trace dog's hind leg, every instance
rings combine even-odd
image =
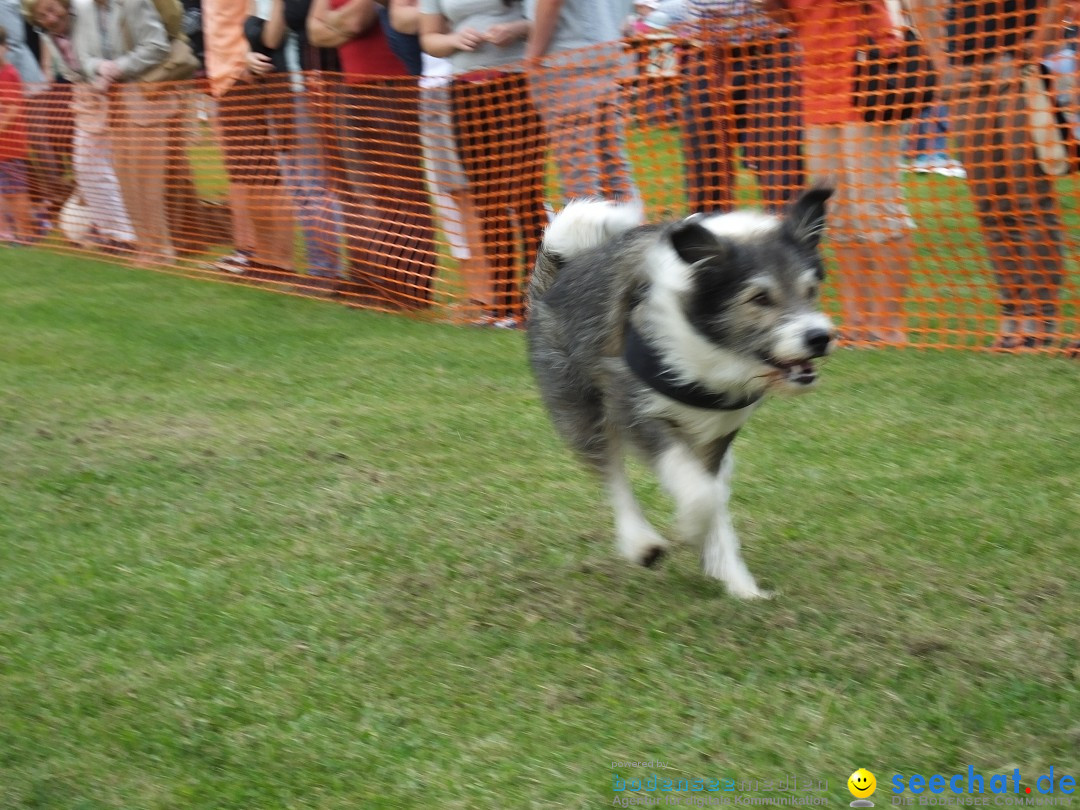
[[[624,557],[632,562],[650,567],[660,562],[668,551],[668,543],[652,526],[644,514],[635,496],[625,467],[623,454],[619,446],[610,447],[603,473],[614,512],[617,548]]]
[[[662,484],[675,500],[681,533],[689,541],[701,543],[703,569],[708,576],[721,580],[733,596],[746,599],[767,598],[772,594],[760,589],[741,556],[739,541],[732,523],[728,507],[733,466],[733,459],[730,449],[724,456],[716,474],[711,474],[685,444],[671,446],[660,458],[655,468]]]

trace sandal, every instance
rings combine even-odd
[[[1054,341],[1052,336],[1021,335],[1011,334],[1000,336],[993,346],[991,350],[1002,352],[1013,352],[1026,349],[1035,349],[1052,346]]]

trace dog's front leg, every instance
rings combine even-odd
[[[623,454],[619,448],[613,447],[610,451],[605,470],[605,479],[614,512],[617,546],[620,553],[631,562],[649,567],[658,563],[667,553],[668,543],[652,526],[642,511],[634,493],[625,469]]]
[[[686,446],[680,445],[671,448],[661,457],[657,470],[662,483],[675,500],[681,531],[688,541],[701,543],[703,568],[708,576],[721,580],[733,596],[746,599],[769,598],[771,594],[758,588],[740,553],[740,545],[732,523],[728,507],[733,466],[733,458],[730,448],[726,451],[717,474],[713,476]]]

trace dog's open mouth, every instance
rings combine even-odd
[[[813,361],[807,360],[788,362],[782,362],[769,358],[765,361],[779,372],[778,379],[797,385],[810,385],[817,381],[817,372]]]

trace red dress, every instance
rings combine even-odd
[[[19,74],[10,63],[0,68],[0,110],[6,111],[15,110],[13,122],[0,133],[0,161],[5,161],[28,158],[28,145],[25,106]]]
[[[343,72],[351,77],[396,77],[409,75],[405,66],[399,58],[393,53],[383,32],[377,17],[368,28],[357,37],[338,47],[338,51]],[[346,4],[349,0],[330,0],[330,8],[336,9]]]

